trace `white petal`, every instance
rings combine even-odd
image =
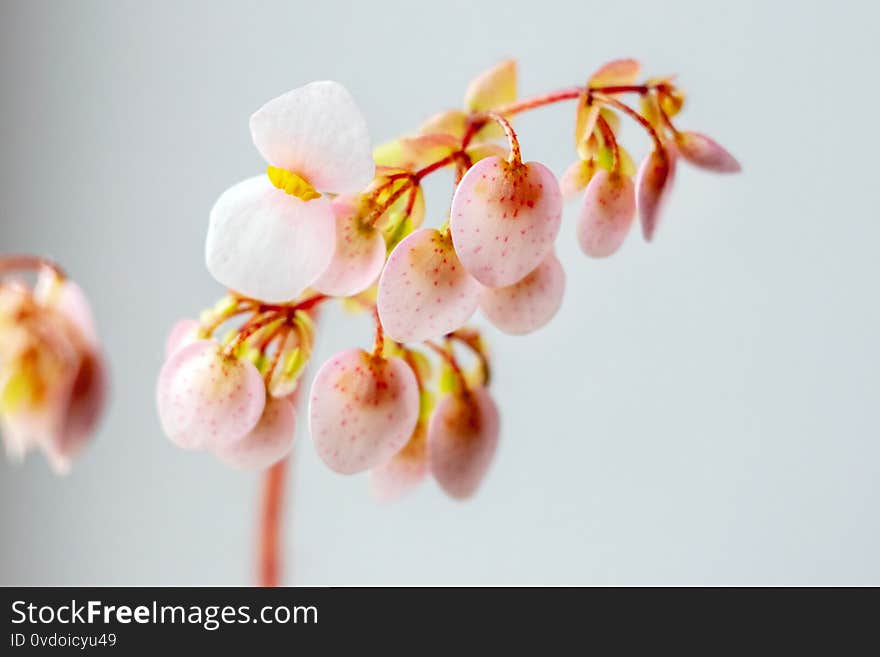
[[[321,192],[344,193],[360,191],[370,183],[374,174],[374,165],[371,143],[365,119],[348,90],[337,82],[319,81],[293,90],[268,102],[251,117],[250,124],[253,140],[257,148],[269,164],[295,172]]]
[[[269,302],[282,302],[294,299],[326,269],[333,255],[335,246],[335,223],[329,200],[321,198],[305,202],[274,187],[265,174],[241,182],[223,193],[212,208],[206,246],[206,260],[209,271],[223,285],[246,296]]]

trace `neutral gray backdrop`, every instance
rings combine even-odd
[[[222,190],[264,167],[248,136],[248,114],[275,95],[316,78],[346,83],[363,108],[377,142],[413,127],[429,113],[458,104],[468,79],[504,56],[519,58],[523,94],[582,82],[593,67],[615,56],[638,56],[652,73],[678,72],[691,98],[680,124],[711,133],[740,157],[746,173],[727,179],[683,168],[656,244],[646,248],[635,232],[618,257],[589,262],[575,246],[573,207],[567,212],[558,247],[569,277],[565,304],[554,322],[536,335],[514,339],[489,330],[504,426],[500,452],[482,491],[467,504],[450,501],[431,483],[397,505],[379,506],[368,497],[365,477],[342,478],[323,467],[300,426],[293,503],[287,514],[288,581],[304,584],[781,584],[880,583],[880,471],[877,165],[877,12],[868,2],[451,1],[430,2],[3,2],[0,17],[0,250],[45,252],[58,258],[90,294],[113,366],[114,394],[102,431],[68,478],[54,478],[39,457],[20,467],[0,463],[0,584],[234,584],[250,582],[257,477],[175,448],[159,433],[153,388],[166,331],[176,318],[194,314],[222,294],[201,261],[208,209]],[[561,172],[573,158],[571,105],[540,111],[519,121],[525,154]],[[346,346],[369,346],[369,323],[332,310],[323,317],[317,361]],[[429,190],[434,222],[443,215],[451,181],[443,178]],[[640,155],[647,144],[631,129],[626,136]]]

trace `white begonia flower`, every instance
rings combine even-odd
[[[223,285],[246,296],[272,303],[292,300],[315,281],[329,265],[335,250],[335,221],[329,198],[321,195],[359,192],[371,182],[374,172],[371,143],[365,119],[348,91],[337,82],[323,81],[308,84],[269,101],[251,117],[250,126],[254,143],[269,165],[267,174],[246,180],[225,191],[212,208],[206,246],[206,263],[211,274]]]

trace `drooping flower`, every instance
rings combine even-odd
[[[585,255],[597,258],[609,257],[618,250],[628,234],[636,212],[636,204],[635,189],[630,177],[618,171],[599,170],[591,179],[586,189],[577,223],[577,233],[580,246]]]
[[[655,149],[645,156],[639,168],[636,178],[636,188],[637,206],[644,238],[649,242],[653,239],[665,202],[672,187],[675,171],[675,156],[674,149],[667,146],[663,149]]]
[[[245,295],[270,302],[281,302],[293,299],[316,280],[331,263],[336,245],[334,216],[330,201],[323,193],[341,194],[357,192],[370,183],[374,172],[370,141],[365,120],[348,91],[336,82],[314,82],[289,92],[267,103],[251,117],[250,125],[254,143],[269,165],[268,174],[247,180],[227,190],[212,208],[206,247],[206,260],[209,271],[223,285]]]
[[[710,137],[701,133],[686,131],[680,131],[675,134],[675,142],[678,153],[690,163],[701,168],[718,173],[737,173],[741,171],[741,167],[738,161],[725,149]]]
[[[433,229],[421,229],[409,235],[393,251],[380,278],[377,301],[378,312],[387,335],[400,342],[416,342],[441,336],[462,326],[473,314],[476,309],[482,288],[461,264],[448,231],[440,231]]]
[[[541,163],[512,161],[490,156],[470,168],[455,190],[450,213],[450,226],[456,253],[467,271],[482,284],[491,287],[504,287],[516,283],[537,267],[551,250],[560,228],[562,209],[562,196],[554,175]]]
[[[8,452],[15,457],[22,457],[33,448],[41,449],[56,472],[68,472],[72,460],[86,444],[96,428],[105,404],[107,381],[107,373],[90,307],[79,286],[49,268],[42,268],[33,291],[21,282],[0,283],[0,426]]]
[[[502,331],[511,335],[523,335],[535,331],[548,323],[557,312],[561,305],[565,287],[565,274],[561,264],[555,254],[551,252],[538,267],[521,280],[510,286],[502,288],[484,288],[480,298],[480,309],[490,322]]]
[[[497,448],[500,426],[498,410],[487,390],[480,385],[471,389],[449,394],[439,402],[430,419],[427,436],[428,460],[431,473],[443,490],[451,497],[461,499],[469,497],[477,490],[487,471]]]
[[[266,398],[263,379],[256,367],[250,361],[225,352],[222,346],[214,340],[197,340],[177,350],[167,359],[160,372],[157,387],[157,404],[162,427],[169,439],[184,449],[202,449],[229,446],[240,440],[255,428],[264,411]]]
[[[419,393],[415,375],[405,361],[397,357],[386,358],[357,349],[350,349],[333,356],[319,369],[312,386],[309,407],[310,432],[319,456],[331,469],[342,474],[352,474],[370,469],[386,462],[405,445],[414,430],[419,414]]]

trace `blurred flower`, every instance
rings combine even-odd
[[[20,280],[0,282],[0,425],[7,453],[18,460],[35,447],[42,450],[56,473],[67,473],[71,461],[84,446],[95,430],[103,409],[107,385],[107,374],[90,307],[80,288],[49,265],[40,268],[35,286],[31,288]],[[42,261],[25,257],[0,259],[0,263],[19,262],[30,268]]]

